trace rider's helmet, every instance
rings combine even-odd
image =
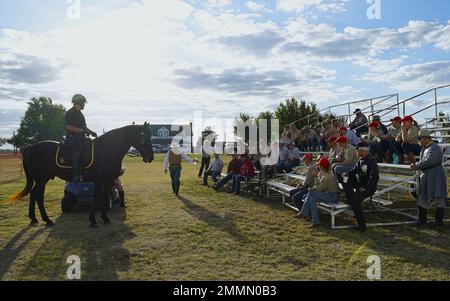
[[[86,98],[82,95],[81,94],[77,94],[73,96],[72,101],[73,104],[80,104],[87,103],[87,102]]]

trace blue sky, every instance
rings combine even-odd
[[[91,100],[85,112],[90,126],[101,132],[133,122],[176,123],[191,121],[195,111],[202,111],[205,118],[235,118],[241,111],[253,114],[274,108],[284,99],[293,96],[317,103],[318,107],[399,92],[401,100],[429,88],[450,83],[450,1],[434,0],[381,0],[381,20],[367,18],[367,0],[275,0],[271,1],[193,0],[140,0],[80,0],[80,18],[68,18],[68,10],[78,1],[0,0],[0,136],[8,136],[18,127],[29,97],[42,95],[50,97],[69,108],[71,95],[82,92]],[[418,102],[407,109],[413,111],[426,103]],[[450,93],[443,91],[442,97],[449,97]]]

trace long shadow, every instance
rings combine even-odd
[[[42,244],[28,264],[21,276],[21,280],[38,275],[43,279],[56,280],[66,280],[66,272],[69,265],[66,261],[70,255],[76,255],[80,257],[81,263],[81,272],[82,280],[106,280],[111,281],[119,279],[119,271],[128,271],[130,264],[130,254],[128,250],[123,247],[125,241],[136,236],[125,224],[126,212],[118,208],[114,208],[110,215],[112,221],[112,225],[107,225],[99,224],[98,229],[92,229],[88,227],[87,216],[87,212],[78,212],[70,214],[61,214],[51,229],[46,241]]]
[[[20,254],[27,246],[28,244],[43,233],[47,229],[43,228],[36,231],[23,241],[19,246],[15,247],[16,243],[30,230],[34,227],[28,227],[23,229],[13,236],[10,240],[0,252],[0,280],[2,280],[5,275],[14,262]]]
[[[206,223],[210,226],[214,227],[229,234],[234,240],[240,243],[247,243],[248,241],[246,237],[238,231],[234,222],[234,215],[228,213],[226,217],[222,217],[204,208],[181,196],[178,196],[185,206],[184,210],[191,215],[200,220]]]
[[[382,256],[384,254],[391,256],[401,258],[406,262],[414,263],[428,267],[429,266],[439,269],[443,269],[450,272],[450,232],[447,224],[446,229],[439,232],[429,229],[420,230],[416,229],[409,225],[385,227],[382,232],[374,231],[372,227],[365,233],[358,233],[352,230],[333,230],[320,228],[319,230],[326,234],[348,242],[354,244],[362,245],[369,240],[371,249],[379,253],[374,255]]]

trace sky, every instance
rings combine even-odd
[[[264,111],[272,111],[286,98],[294,97],[315,103],[321,108],[350,101],[398,93],[401,100],[433,87],[450,84],[450,1],[436,0],[299,0],[246,1],[226,0],[52,0],[0,0],[0,137],[9,137],[18,127],[31,97],[47,96],[69,108],[72,95],[79,93],[86,95],[89,102],[84,112],[90,128],[99,132],[134,123],[186,123],[194,119],[195,112],[201,112],[204,119],[233,119],[242,112],[254,115]],[[407,105],[407,113],[423,107],[433,100],[428,95]],[[449,100],[450,93],[444,91],[438,96]],[[448,105],[441,110],[449,111]]]

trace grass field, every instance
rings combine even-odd
[[[169,176],[163,174],[162,158],[159,154],[151,165],[144,165],[140,159],[127,158],[123,164],[129,169],[123,179],[127,193],[126,197],[129,208],[125,211],[115,207],[110,215],[114,224],[93,229],[88,228],[88,217],[86,211],[67,215],[61,213],[60,202],[64,183],[58,180],[51,182],[46,189],[46,203],[49,215],[56,223],[55,227],[47,229],[42,222],[38,227],[28,227],[27,209],[28,201],[24,200],[13,203],[4,201],[0,202],[0,280],[64,280],[67,267],[66,258],[71,255],[81,256],[82,280],[366,280],[367,258],[371,255],[377,255],[381,258],[382,280],[450,280],[450,230],[448,226],[439,233],[430,229],[418,230],[409,226],[371,228],[366,234],[356,233],[350,230],[329,230],[328,217],[322,216],[323,226],[318,229],[307,229],[304,223],[293,218],[295,213],[281,205],[279,200],[249,200],[224,193],[218,194],[211,189],[200,185],[200,180],[195,176],[198,166],[184,164],[181,197],[177,198],[171,192]],[[0,185],[0,201],[24,187],[22,179]]]

